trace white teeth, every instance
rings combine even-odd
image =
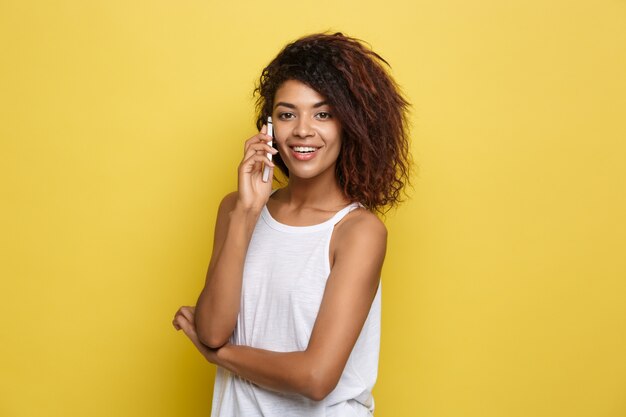
[[[306,147],[296,146],[292,148],[297,152],[313,152],[317,150],[317,148],[313,147]]]

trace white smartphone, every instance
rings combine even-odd
[[[273,139],[273,129],[272,118],[270,115],[267,119],[267,135],[271,136]],[[264,183],[269,180],[270,168],[266,163],[265,165],[262,179]],[[270,161],[272,160],[272,154],[267,152],[267,156]],[[273,140],[270,140],[267,144],[272,148]]]

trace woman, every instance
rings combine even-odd
[[[244,156],[238,170],[238,190],[224,197],[217,216],[213,251],[204,288],[195,307],[181,307],[174,316],[174,328],[183,330],[208,361],[218,365],[213,400],[212,416],[370,416],[375,406],[371,392],[376,380],[380,339],[380,275],[386,248],[387,229],[374,212],[383,212],[399,202],[401,192],[408,179],[409,161],[406,111],[408,104],[383,66],[388,63],[358,40],[337,33],[309,35],[286,46],[264,70],[257,88],[257,127],[261,131],[245,142]],[[262,181],[263,166],[278,167],[288,179],[286,187],[271,191],[271,181]],[[271,115],[274,127],[273,147],[264,122]]]

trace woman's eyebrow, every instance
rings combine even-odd
[[[279,107],[277,106],[282,106],[293,109],[294,109],[298,108],[293,104],[285,102],[279,102],[275,104],[274,108]],[[315,103],[313,106],[313,108],[317,108],[328,104],[328,102],[326,101],[320,101],[322,102]]]

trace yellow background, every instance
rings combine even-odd
[[[383,331],[379,378],[374,392],[378,417],[616,417],[626,415],[626,6],[625,0],[504,2],[499,0],[255,2],[179,1],[37,1],[3,0],[0,4],[0,318],[0,413],[1,417],[44,416],[209,416],[214,370],[169,323],[178,306],[194,303],[202,286],[211,248],[216,206],[223,195],[234,189],[242,142],[254,133],[251,91],[261,70],[285,43],[307,33],[335,29],[366,40],[393,66],[393,74],[412,103],[412,148],[418,166],[410,201],[387,217],[389,248],[383,275]]]

